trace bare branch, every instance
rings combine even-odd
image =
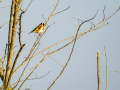
[[[20,67],[23,66],[28,60],[31,60],[33,57],[34,54],[30,57],[31,54],[32,54],[33,50],[34,50],[36,45],[44,34],[44,35],[47,30],[50,26],[56,23],[54,22],[53,24],[49,25],[44,32],[42,35],[37,37],[36,41],[35,42],[30,52],[30,54],[28,56],[27,59],[22,62],[22,64],[13,72],[13,76],[15,73]],[[36,50],[35,50],[36,51]],[[34,53],[35,53],[35,52]],[[30,57],[30,58],[29,57]],[[24,71],[25,71],[25,70]]]
[[[51,57],[49,58],[51,58],[55,61],[61,66],[64,68],[64,66],[58,62],[58,61]]]
[[[48,52],[43,59],[40,61],[40,63],[37,64],[37,65],[34,69],[28,76],[20,86],[18,90],[20,90],[21,87],[23,86],[23,85],[26,82],[26,80],[28,80],[28,79],[31,75],[44,60],[46,60],[49,56],[53,55],[52,54],[48,56],[48,53],[50,53]],[[48,57],[47,56],[48,56]]]
[[[119,71],[110,71],[112,72],[108,72],[108,74],[114,72],[120,73]]]
[[[103,24],[114,15],[120,10],[120,6],[119,9],[115,11],[116,12],[112,14],[112,15],[105,19]],[[100,24],[102,22],[101,20]]]
[[[104,44],[105,55],[106,59],[106,90],[107,90],[107,86],[108,76],[108,66],[107,61],[108,63],[106,52],[106,48]]]
[[[103,15],[104,15],[103,20],[104,22],[105,17],[105,13],[104,13],[106,6],[107,5],[104,6]]]
[[[0,77],[2,81],[4,81],[3,70],[1,64],[0,65]]]
[[[31,50],[27,58],[26,57],[26,61],[25,59],[20,66],[13,72],[13,76],[17,70],[22,66],[29,60],[30,62],[30,59],[29,58],[35,48],[36,44],[39,40],[40,36],[38,36],[34,44],[33,45]],[[26,68],[24,68],[23,73],[20,75],[22,76]],[[29,63],[28,62],[28,64],[29,64]],[[26,67],[27,67],[27,66],[26,65]]]
[[[98,49],[97,56],[97,70],[98,82],[98,90],[100,90],[100,51]]]
[[[26,80],[31,80],[38,79],[42,78],[46,76],[51,72],[49,71],[48,73],[41,77],[40,77],[29,79]],[[16,86],[15,85],[18,83],[13,83],[15,84],[10,84],[12,85]],[[20,82],[23,82],[25,80],[20,80]],[[34,67],[35,68],[37,65],[34,66]],[[25,73],[26,74],[28,71]],[[31,69],[33,69],[32,67]],[[30,69],[29,68],[29,70],[30,70]],[[23,74],[23,76],[24,76],[24,75]],[[37,75],[36,74],[36,76],[37,76]]]
[[[64,68],[64,66],[58,62],[58,61],[51,57],[50,58],[52,59],[58,63],[58,64]],[[42,54],[45,56],[43,53]]]
[[[40,77],[29,79],[26,80],[33,80],[42,78],[46,76],[50,73],[50,70],[47,74],[41,77]]]
[[[66,64],[63,69],[59,75],[53,82],[47,90],[49,90],[54,84],[62,74],[67,66],[71,58],[74,48],[77,38],[79,30],[80,30],[80,28],[82,25],[83,24],[86,22],[87,22],[95,18],[98,12],[98,10],[96,14],[93,18],[92,18],[81,23],[78,28],[76,35],[74,39],[74,42],[73,47],[68,60]],[[55,52],[55,51],[52,52],[48,54],[56,53]],[[79,20],[79,19],[78,18],[78,20]],[[63,48],[63,47],[62,46],[62,48]],[[58,48],[58,50],[59,50],[59,49]]]
[[[9,6],[1,7],[0,9],[12,6],[10,4]]]
[[[80,20],[74,17],[70,16],[71,17],[76,20],[78,20],[79,24],[81,22],[79,21],[85,22],[83,21],[88,21],[86,20]],[[95,24],[89,21],[88,22],[95,26]],[[80,25],[76,25],[74,26],[78,26]]]
[[[54,52],[54,53],[62,49],[69,45],[75,41],[75,39],[72,41],[60,48],[50,53],[49,54],[53,53]],[[81,23],[79,26],[80,27],[85,23],[89,21],[94,19],[96,16],[98,12],[98,9],[96,15],[92,18]],[[89,32],[90,32],[90,31],[89,30]],[[86,32],[85,33],[86,35]],[[77,38],[76,37],[76,39],[77,39]]]
[[[51,46],[44,49],[36,54],[32,57],[30,58],[32,58],[46,50],[51,48],[58,44],[67,40],[75,37],[76,36],[71,36],[73,37],[70,37],[59,42]],[[90,31],[94,31],[98,29],[107,25],[109,24],[104,24],[106,25],[103,25],[99,27],[94,29],[94,27],[89,30],[86,32],[79,34],[79,37],[76,39],[78,39],[83,36],[87,33],[92,32]],[[74,40],[72,40],[72,41],[60,48],[50,53],[56,52],[64,48],[74,42]]]
[[[63,68],[63,69],[59,75],[55,80],[54,82],[53,80],[53,82],[47,90],[49,90],[54,84],[62,74],[67,66],[71,58],[74,48],[77,38],[79,30],[80,30],[81,25],[79,25],[75,38],[74,42],[73,47],[68,60],[66,64]]]
[[[44,16],[42,14],[42,16],[44,19],[46,23],[46,20]]]
[[[19,9],[17,6],[16,4],[15,6],[15,0],[12,0],[11,14],[10,18],[11,16],[10,20],[9,35],[8,39],[9,37],[8,42],[8,53],[9,51],[8,58],[7,62],[8,60],[7,65],[5,77],[5,89],[7,90],[9,87],[10,83],[8,83],[8,79],[11,71],[12,62],[13,58],[13,51],[14,53],[13,48],[15,46],[16,32],[17,25],[18,21],[18,17]],[[17,4],[19,2],[20,5],[21,0],[17,1],[19,0],[16,0]]]
[[[6,24],[10,22],[8,22],[7,22],[0,27],[1,28]]]
[[[24,12],[26,11],[22,9],[16,1],[14,1],[14,2],[22,12]]]
[[[37,74],[34,72],[37,78],[38,78]]]
[[[28,58],[24,61],[23,62],[16,70],[18,70],[21,66],[22,65],[26,63],[27,61],[40,53],[41,53],[46,50],[60,43],[61,42],[62,42],[71,38],[76,37],[74,36],[73,36],[69,38],[61,41],[43,50],[33,56],[29,58]],[[95,26],[94,28],[93,26],[90,30],[89,30],[86,32],[79,34],[79,37],[76,39],[78,39],[87,33],[98,29],[107,25],[109,24],[102,25],[99,27],[98,28],[97,26],[102,23],[105,21],[101,21],[101,22],[96,25]],[[49,55],[55,53],[57,51],[58,51],[63,48],[69,45],[75,41],[73,39],[72,41],[61,48],[53,52],[49,53]],[[83,23],[88,22],[89,22],[89,20],[88,20]],[[96,15],[92,18],[93,20]],[[91,20],[91,19],[90,18],[90,20]],[[16,71],[15,70],[15,72],[16,72]],[[95,28],[96,27],[97,27],[96,28]]]
[[[34,84],[30,86],[25,88],[21,88],[21,89],[25,89],[25,90],[31,87],[37,83]],[[13,88],[16,89],[20,89],[18,88]]]
[[[0,0],[0,4],[1,3],[6,0],[2,0],[1,2]]]
[[[13,72],[17,61],[20,54],[22,50],[25,45],[25,44],[21,46],[20,50],[19,50],[17,55],[14,61],[12,69],[9,76],[7,86],[9,84],[11,79],[12,75]]]
[[[31,1],[25,11],[25,13],[31,4],[33,0],[31,0]]]
[[[3,62],[1,58],[0,56],[0,62]]]
[[[58,1],[53,11],[50,16],[49,16],[47,21],[46,22],[48,22],[52,16],[56,9],[60,0],[58,0]],[[46,24],[47,24],[48,23],[46,23]]]
[[[20,26],[19,31],[19,43],[22,48],[21,37],[21,31],[22,33],[21,26],[21,22],[22,14],[24,13],[23,11],[20,15],[19,24],[19,28]]]
[[[69,9],[70,8],[70,4],[69,7],[63,10],[52,15],[53,16],[58,14]]]
[[[31,4],[33,0],[31,0],[31,1],[27,8],[26,9],[26,10],[24,10],[20,7],[18,3],[14,1],[15,3],[22,12],[25,13],[29,7]]]

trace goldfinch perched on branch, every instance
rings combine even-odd
[[[35,33],[41,34],[43,31],[45,27],[45,24],[44,23],[40,23],[34,30],[29,33],[29,34],[34,32]]]

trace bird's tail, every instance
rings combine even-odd
[[[32,30],[31,32],[27,33],[29,34],[33,32]]]

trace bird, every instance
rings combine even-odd
[[[44,31],[45,25],[44,23],[40,23],[36,28],[29,33],[27,34],[34,33],[32,32],[40,34]]]

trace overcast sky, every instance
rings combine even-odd
[[[100,66],[101,66],[100,70],[101,90],[105,90],[106,86],[106,60],[105,56],[104,45],[106,46],[108,62],[108,72],[115,71],[120,71],[120,61],[119,57],[120,53],[120,42],[118,41],[120,38],[120,10],[116,14],[107,21],[109,24],[106,26],[89,33],[77,40],[73,54],[69,63],[67,67],[61,76],[50,90],[97,90],[97,52],[99,49],[100,53]],[[42,38],[40,42],[41,43],[38,52],[62,40],[75,35],[78,28],[78,21],[72,18],[73,17],[78,19],[83,20],[91,19],[96,13],[98,8],[99,9],[98,13],[96,17],[92,22],[95,24],[97,24],[103,20],[103,9],[106,4],[105,13],[105,19],[111,15],[119,8],[120,4],[120,0],[60,0],[59,4],[55,12],[56,13],[66,8],[70,5],[70,8],[66,11],[54,16],[50,18],[48,25],[49,25],[55,22],[55,24],[51,26]],[[18,60],[16,68],[20,65],[25,58],[29,54],[30,50],[36,39],[35,35],[39,35],[35,33],[27,34],[31,31],[41,22],[45,22],[42,16],[43,14],[46,20],[53,10],[58,0],[34,0],[30,6],[25,14],[23,14],[22,23],[22,37],[21,39],[23,44],[26,43],[26,45],[23,50]],[[34,85],[29,89],[34,90],[46,90],[58,76],[63,68],[57,63],[53,59],[49,58],[42,63],[33,74],[29,79],[36,78],[35,72],[39,78],[45,75],[49,72],[49,74],[43,78],[34,80],[30,80],[25,83],[22,88],[25,88]],[[10,19],[10,11],[11,7],[1,8],[7,6],[11,5],[12,0],[6,0],[0,4],[0,26],[9,21]],[[52,55],[52,57],[64,66],[68,60],[73,44],[72,44],[60,51]],[[8,40],[8,36],[9,24],[7,24],[0,29],[0,55],[1,59],[4,55],[4,51]],[[116,90],[120,89],[120,73],[114,72],[108,74],[108,90]],[[27,70],[31,67],[35,65],[43,58],[43,54],[39,54],[39,55],[33,58],[28,67]],[[81,26],[79,33],[83,33],[89,30],[91,26],[91,23],[86,23]],[[11,83],[12,84],[18,80],[18,76],[20,76],[22,71],[24,67],[22,67],[13,77]],[[56,46],[50,49],[49,48],[50,52],[59,48],[71,41],[73,39],[63,42]],[[30,0],[23,0],[22,9],[25,10],[30,2]],[[16,40],[15,45],[17,45],[15,52],[17,53],[20,47],[19,46],[18,34],[16,34]],[[21,79],[24,80],[28,74]],[[43,53],[45,54],[49,51],[47,50]],[[3,84],[0,80],[0,86]],[[18,32],[19,25],[17,29]]]

